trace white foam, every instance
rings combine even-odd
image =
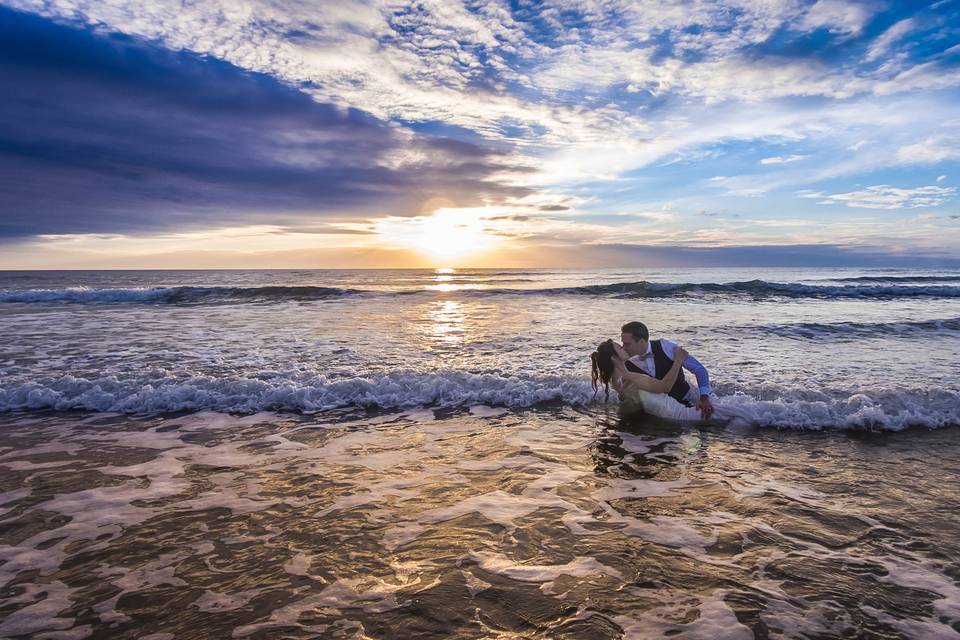
[[[674,495],[675,491],[688,485],[689,481],[684,478],[671,481],[659,481],[643,479],[630,479],[608,478],[607,485],[591,493],[591,497],[599,501],[611,501],[624,498],[655,497],[661,497]]]
[[[45,409],[83,409],[104,412],[147,414],[186,411],[204,412],[202,421],[215,428],[217,421],[206,416],[209,412],[259,414],[269,411],[315,412],[347,407],[372,407],[406,409],[403,419],[419,422],[434,422],[433,406],[469,408],[478,417],[504,416],[505,408],[525,408],[551,402],[574,406],[590,405],[594,396],[586,377],[555,375],[512,375],[476,374],[455,369],[433,372],[397,371],[374,377],[329,377],[305,370],[235,376],[186,376],[155,369],[142,377],[109,375],[87,378],[69,375],[37,381],[14,381],[8,378],[0,389],[0,410]],[[960,413],[960,391],[949,389],[877,389],[830,395],[813,389],[764,387],[715,398],[716,418],[746,430],[751,425],[809,429],[840,428],[862,428],[898,430],[911,426],[940,427],[957,424]],[[666,413],[668,419],[700,422],[698,413],[660,395],[656,401],[684,414]],[[192,420],[181,420],[186,428]]]
[[[77,409],[143,414],[184,411],[207,411],[253,413],[268,410],[279,410],[313,412],[351,406],[394,408],[422,407],[429,405],[467,407],[480,404],[513,407],[527,407],[546,402],[556,401],[586,405],[592,398],[589,381],[581,378],[558,376],[533,376],[525,378],[453,371],[431,374],[397,372],[373,378],[328,379],[322,375],[294,372],[267,380],[257,378],[196,376],[189,378],[173,376],[141,379],[110,376],[89,379],[67,375],[57,379],[0,387],[0,410],[21,409]]]
[[[861,610],[877,620],[898,630],[907,638],[921,638],[925,640],[956,640],[960,637],[960,633],[950,626],[935,619],[919,620],[898,617],[879,609],[864,604],[860,606]]]
[[[252,598],[262,592],[262,590],[249,590],[234,594],[227,594],[206,590],[203,594],[194,601],[193,605],[203,612],[219,612],[239,609],[249,603]]]
[[[81,640],[90,636],[93,631],[91,625],[80,625],[69,629],[44,632],[36,634],[32,636],[32,640]]]
[[[492,584],[477,577],[470,571],[462,570],[461,572],[463,575],[470,595],[473,596],[491,587]]]
[[[688,602],[669,604],[636,614],[616,616],[613,620],[623,629],[626,638],[631,640],[674,636],[692,640],[751,640],[755,637],[750,629],[739,622],[734,612],[721,598],[726,592],[719,589],[693,606]],[[690,609],[695,608],[699,614],[696,619],[688,623],[677,623],[672,621],[678,612]]]
[[[483,405],[474,405],[469,408],[470,413],[473,415],[485,418],[496,417],[506,414],[507,410],[503,408],[496,408]]]
[[[4,506],[15,502],[31,495],[30,489],[26,488],[22,488],[4,492],[0,492],[0,516],[1,516],[12,510],[15,507],[3,508]],[[8,468],[12,468],[12,463],[0,464],[0,465]]]
[[[69,629],[75,624],[72,618],[61,618],[57,615],[71,605],[70,597],[71,589],[58,580],[41,585],[27,584],[25,593],[15,600],[7,600],[8,603],[27,600],[31,600],[36,596],[40,597],[35,602],[8,614],[0,623],[0,637],[8,637],[32,634],[43,631],[61,631]]]
[[[892,555],[871,559],[887,568],[888,574],[879,578],[880,580],[911,588],[925,590],[942,596],[934,602],[934,608],[940,616],[956,621],[960,621],[960,589],[954,581],[943,572],[944,567],[930,560],[912,560]]]
[[[599,575],[606,575],[621,580],[625,579],[621,572],[606,565],[591,557],[577,557],[567,563],[552,565],[540,565],[520,564],[500,554],[481,553],[467,555],[466,559],[476,562],[481,569],[519,581],[535,583],[551,583],[561,576],[565,575],[575,577],[589,577]]]
[[[318,594],[291,603],[272,612],[268,621],[241,626],[233,630],[233,637],[238,638],[246,637],[259,631],[279,627],[293,626],[316,633],[326,630],[327,625],[305,625],[297,622],[304,612],[313,611],[337,615],[340,608],[359,607],[370,613],[380,613],[397,608],[396,591],[407,585],[390,585],[380,580],[365,578],[366,579],[339,580],[327,586]],[[358,590],[361,584],[370,585],[367,589]]]
[[[295,556],[286,562],[283,566],[284,571],[292,575],[296,575],[305,576],[309,575],[309,570],[312,560],[312,555],[301,552],[298,552]]]

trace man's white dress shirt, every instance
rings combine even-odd
[[[686,399],[692,403],[696,403],[701,395],[711,395],[712,391],[707,370],[696,358],[688,354],[682,365],[683,368],[688,370],[694,374],[697,380],[697,388],[691,386],[691,390]],[[655,362],[651,344],[648,339],[646,354],[634,356],[628,359],[651,377],[656,377]],[[669,340],[661,339],[660,344],[666,356],[673,360],[677,345]]]

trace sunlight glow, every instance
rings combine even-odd
[[[487,231],[485,216],[491,212],[484,208],[467,209],[440,208],[430,216],[422,216],[411,218],[399,218],[393,217],[380,221],[377,225],[377,232],[388,241],[406,248],[413,248],[435,259],[447,261],[455,259],[462,259],[493,248],[497,239]]]

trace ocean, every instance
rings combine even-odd
[[[529,269],[0,272],[0,637],[5,638],[743,638],[960,638],[960,431],[960,269],[715,269]],[[591,388],[589,353],[631,319],[645,322],[653,335],[682,344],[708,368],[718,405],[747,417],[745,423],[680,425],[620,411]]]

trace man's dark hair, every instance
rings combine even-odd
[[[636,321],[626,323],[622,326],[621,331],[623,333],[629,333],[636,339],[649,340],[649,332],[647,328],[643,323]]]

